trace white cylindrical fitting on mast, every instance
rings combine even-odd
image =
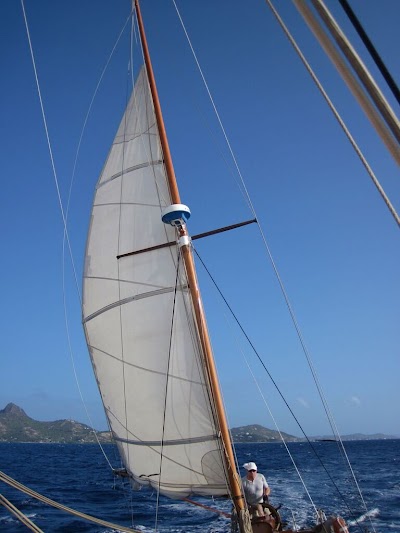
[[[181,236],[178,240],[178,244],[179,248],[186,245],[190,245],[191,241],[191,238],[187,235],[183,235],[185,236]]]

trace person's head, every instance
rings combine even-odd
[[[246,463],[242,466],[246,469],[247,473],[247,478],[250,480],[254,480],[257,474],[257,465],[253,462],[248,462],[250,463]]]

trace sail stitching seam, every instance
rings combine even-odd
[[[183,439],[169,440],[163,440],[162,442],[163,446],[170,446],[188,444],[208,442],[213,441],[218,439],[218,434],[208,435],[200,437],[196,437]],[[114,437],[114,440],[128,444],[136,445],[141,446],[160,446],[160,440],[148,441],[136,441],[129,439],[125,439],[121,437]]]
[[[140,169],[160,165],[164,162],[161,160],[155,160],[153,161],[147,161],[143,163],[130,167],[113,175],[107,179],[108,180],[103,181],[97,185],[97,190],[104,185],[109,183],[109,182],[122,176],[126,176],[126,174],[133,172]]]
[[[159,205],[140,202],[105,202],[103,203],[95,203],[94,202],[93,207],[104,207],[116,205],[119,206],[126,206],[130,205],[133,206],[137,206],[153,208],[158,208],[159,210],[160,206]]]
[[[88,344],[88,346],[91,350],[95,350],[104,354],[105,355],[110,357],[128,366],[154,374],[158,374],[164,376],[165,376],[165,372],[163,372],[152,369],[147,368],[133,363],[132,362],[124,361],[120,358],[110,353],[100,349],[92,345]],[[199,381],[193,380],[172,374],[169,374],[169,378],[189,383],[196,385],[200,385],[202,387],[206,387],[205,383]]]
[[[176,289],[173,287],[168,287],[166,288],[157,290],[139,294],[114,302],[102,308],[83,319],[83,322],[86,323],[96,317],[114,308],[119,307],[126,304],[136,300],[140,300],[145,298],[168,293],[173,291]]]

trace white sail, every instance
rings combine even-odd
[[[177,245],[117,259],[118,255],[176,240],[175,229],[161,222],[162,208],[171,204],[155,117],[146,72],[143,67],[138,79],[96,188],[86,251],[83,292],[83,320],[89,350],[109,422],[127,471],[138,483],[149,484],[171,497],[184,497],[192,493],[218,495],[227,494],[226,479],[218,434],[203,362],[202,352],[189,295],[184,267],[178,259]]]

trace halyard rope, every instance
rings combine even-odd
[[[167,409],[168,391],[171,359],[173,339],[175,318],[175,313],[177,294],[177,290],[179,279],[179,272],[181,261],[181,249],[179,249],[176,265],[176,272],[174,294],[172,307],[169,343],[165,385],[164,400],[163,413],[162,434],[160,456],[157,498],[156,502],[155,525],[155,531],[157,531],[159,507],[160,505],[160,496],[162,472],[164,453],[164,442],[166,419]]]
[[[362,163],[399,227],[400,227],[400,217],[395,208],[389,199],[376,176],[346,125],[327,94],[322,85],[291,34],[270,0],[265,0],[272,11],[290,42],[296,51],[300,58],[334,115]],[[209,88],[196,54],[177,6],[174,0],[173,1],[176,11],[201,76],[212,106],[226,142],[245,194],[246,200],[255,218],[257,218],[256,212],[247,189],[245,182],[232,148],[215,103]],[[268,248],[265,236],[260,225],[259,226],[260,232],[266,247]],[[271,260],[273,259],[268,249]]]
[[[259,230],[266,250],[280,287],[282,293],[313,378],[332,431],[339,441],[354,481],[364,506],[367,510],[364,499],[337,428],[336,423],[331,412],[317,375],[311,356],[305,342],[293,308],[269,246],[263,229],[258,221]],[[400,218],[383,189],[374,173],[340,115],[336,109],[322,85],[277,11],[270,0],[266,0],[267,5],[269,6],[284,32],[320,91],[360,159],[397,223],[400,228]],[[246,199],[255,219],[259,220],[232,148],[200,64],[175,1],[173,0],[174,6],[186,37],[216,116],[242,185]]]
[[[270,8],[285,34],[301,60],[328,105],[358,156],[377,189],[387,206],[398,226],[400,227],[400,217],[393,206],[380,183],[355,140],[352,136],[350,132],[336,108],[326,92],[314,71],[301,51],[294,38],[270,0],[265,1]]]
[[[308,436],[305,432],[302,426],[279,387],[257,350],[241,323],[213,277],[196,249],[194,250],[204,269],[230,312],[233,318],[239,327],[250,346],[270,379],[272,383],[300,429],[328,477],[346,506],[350,514],[355,520],[357,526],[361,529],[360,525],[359,525],[354,513],[347,502],[344,496],[335,482]]]
[[[303,478],[294,458],[281,431],[276,419],[265,396],[262,391],[256,376],[252,370],[248,360],[243,350],[239,347],[240,352],[258,390],[260,395],[279,434],[280,438],[293,465],[299,478],[316,514],[318,510],[310,493]],[[238,347],[239,345],[238,341],[237,343]]]
[[[65,286],[65,271],[64,264],[65,242],[66,241],[73,269],[75,284],[77,289],[78,297],[82,307],[82,303],[74,260],[67,227],[67,220],[69,201],[68,197],[67,207],[64,211],[53,154],[47,123],[36,64],[33,48],[30,35],[29,27],[24,4],[24,0],[21,0],[21,3],[33,67],[42,115],[43,122],[55,184],[57,192],[59,206],[64,228],[63,251],[63,290],[64,312],[68,343],[72,364],[74,374],[78,390],[89,421],[92,428],[94,426],[85,403],[80,385],[78,380],[75,363],[74,362],[68,324],[66,309]],[[94,435],[101,450],[110,468],[113,469],[111,464],[97,436],[96,430]],[[94,98],[93,96],[83,128],[85,128],[88,117]],[[83,135],[83,130],[79,141],[78,150],[79,150]],[[76,165],[78,154],[77,154],[74,165],[74,174]],[[71,192],[73,177],[72,177],[69,196]]]
[[[298,46],[297,43],[270,0],[265,1],[270,8],[282,29],[312,78],[315,84],[321,93],[347,137],[360,159],[397,223],[400,227],[400,218],[394,207],[387,196],[375,175],[339,113],[336,109],[315,73]],[[334,418],[331,412],[319,381],[310,356],[307,349],[303,343],[300,330],[297,331],[313,376],[332,430],[339,442],[365,510],[368,511],[363,495],[344,446]],[[371,521],[371,527],[375,530]],[[298,1],[294,3],[298,6]],[[296,331],[297,327],[295,322]]]
[[[140,533],[138,530],[115,524],[94,517],[65,506],[38,493],[18,482],[1,471],[0,472],[0,481],[6,483],[12,487],[46,504],[71,514],[75,516],[106,527],[129,533]],[[38,532],[42,530],[36,529],[34,530]]]
[[[69,209],[72,192],[80,150],[86,128],[92,108],[100,86],[115,50],[121,38],[127,24],[131,18],[130,14],[120,32],[103,69],[94,91],[87,111],[84,120],[79,139],[76,151],[71,178],[68,194],[63,240],[62,253],[62,276],[63,298],[64,314],[69,353],[74,376],[78,391],[87,417],[92,428],[95,428],[86,404],[80,384],[76,368],[68,320],[65,281],[65,243],[68,236],[67,220],[68,222]],[[80,287],[77,281],[77,276],[74,258],[70,248],[70,258],[73,271],[76,289],[81,310],[82,308],[82,297],[80,291]],[[97,435],[96,431],[94,431],[95,438],[110,469],[113,470],[112,465]],[[86,325],[84,325],[85,335],[87,334],[86,329]]]

